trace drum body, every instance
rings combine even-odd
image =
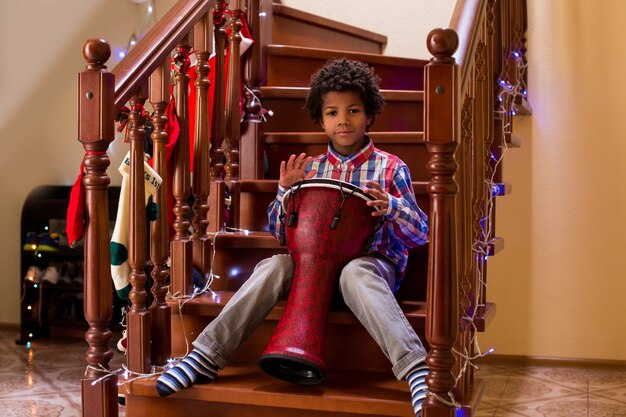
[[[325,353],[327,318],[340,272],[348,262],[365,253],[368,240],[375,231],[376,217],[372,216],[373,208],[365,204],[373,198],[362,192],[359,188],[344,182],[326,179],[316,179],[298,182],[284,195],[283,202],[286,243],[294,263],[294,274],[290,291],[285,309],[267,348],[259,360],[259,364],[264,371],[275,377],[291,382],[308,385],[320,383],[325,379]]]

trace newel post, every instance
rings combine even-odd
[[[457,241],[455,211],[455,203],[458,187],[454,179],[458,166],[454,156],[458,143],[460,130],[458,92],[458,67],[452,57],[458,46],[458,35],[452,29],[435,29],[429,33],[427,41],[428,49],[433,56],[425,70],[425,139],[430,158],[427,168],[432,176],[428,186],[431,208],[428,274],[426,337],[430,346],[427,362],[430,372],[426,380],[430,393],[423,406],[424,417],[453,417],[456,411],[450,404],[449,392],[454,388],[455,380],[452,371],[455,364],[455,358],[452,351],[458,332],[459,321],[458,313]]]
[[[109,345],[113,332],[107,327],[112,316],[112,281],[110,269],[108,202],[107,190],[110,183],[106,170],[110,163],[106,151],[110,143],[114,138],[114,75],[108,72],[105,65],[111,54],[111,49],[108,43],[101,39],[91,39],[86,41],[83,47],[83,55],[87,63],[85,70],[78,75],[78,138],[85,150],[84,162],[85,174],[82,182],[85,188],[85,208],[86,218],[84,242],[84,316],[89,325],[85,338],[89,345],[85,356],[88,366],[81,385],[82,393],[82,417],[118,417],[117,396],[117,376],[112,374],[107,375],[113,355]]]

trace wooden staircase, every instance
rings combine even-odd
[[[135,373],[148,373],[171,357],[183,356],[194,338],[219,312],[250,274],[258,261],[286,250],[268,232],[266,208],[276,195],[279,163],[293,153],[319,154],[325,151],[328,139],[307,117],[303,107],[310,76],[330,58],[343,57],[365,61],[381,76],[381,88],[387,104],[369,133],[377,147],[400,157],[409,166],[418,203],[431,219],[430,244],[411,251],[405,279],[397,297],[408,320],[430,350],[428,361],[431,371],[428,383],[433,394],[424,405],[424,417],[459,415],[446,400],[452,391],[464,416],[474,415],[483,389],[470,368],[455,382],[462,360],[456,362],[452,350],[474,353],[473,338],[476,331],[484,331],[496,310],[488,301],[476,275],[485,271],[483,256],[494,255],[503,245],[491,229],[478,257],[474,249],[491,189],[484,181],[491,176],[499,182],[501,165],[495,166],[489,157],[499,154],[502,144],[511,143],[510,112],[498,113],[499,108],[523,107],[524,97],[506,96],[502,105],[496,103],[498,80],[522,82],[509,57],[511,50],[524,50],[525,0],[459,0],[451,21],[452,30],[434,30],[427,40],[433,59],[423,60],[383,56],[386,37],[281,5],[248,0],[246,15],[256,45],[242,57],[242,73],[235,59],[225,75],[216,74],[216,84],[228,79],[226,103],[216,103],[211,133],[200,127],[208,121],[200,105],[196,120],[195,152],[194,177],[211,179],[190,184],[188,147],[177,145],[174,181],[176,235],[168,245],[164,218],[151,225],[149,249],[143,211],[141,171],[134,172],[131,205],[131,309],[128,318],[129,345],[128,368]],[[106,43],[88,40],[83,51],[88,64],[79,84],[79,139],[85,148],[87,209],[85,292],[89,367],[83,383],[83,416],[117,416],[117,375],[105,376],[99,365],[109,369],[111,335],[105,324],[111,313],[105,291],[110,282],[105,226],[109,214],[97,209],[106,199],[108,159],[102,153],[112,139],[111,125],[116,108],[130,100],[131,107],[148,98],[156,111],[154,141],[156,171],[165,172],[163,114],[169,98],[169,53],[188,45],[202,55],[213,32],[218,50],[228,41],[230,51],[238,52],[237,36],[227,38],[214,16],[224,7],[220,1],[181,0],[112,73],[106,72]],[[219,416],[413,416],[407,382],[396,381],[386,358],[352,313],[338,303],[330,314],[327,342],[329,376],[321,386],[296,386],[265,375],[256,363],[285,307],[281,302],[212,383],[199,383],[168,398],[159,398],[155,389],[156,376],[129,379],[118,388],[125,396],[126,417],[202,415]],[[167,282],[172,293],[191,294],[191,264],[205,273],[217,274],[209,292],[185,301],[164,297]],[[129,132],[134,170],[143,155],[143,115],[133,109]],[[243,119],[239,120],[236,86],[240,72],[245,86]],[[186,103],[184,76],[174,76],[175,102]],[[242,1],[230,0],[230,28],[235,34]],[[222,229],[225,188],[231,192],[229,229]],[[147,289],[144,268],[149,253],[154,287]],[[184,138],[187,133],[185,106],[177,105]],[[190,193],[205,206],[185,207]],[[274,114],[264,120],[258,100]],[[195,84],[200,98],[207,99],[202,82]],[[192,215],[196,234],[185,234]],[[154,303],[146,307],[147,291],[154,293]],[[165,268],[166,255],[171,255],[172,269]],[[225,178],[219,175],[223,154]],[[165,208],[164,192],[156,200]]]

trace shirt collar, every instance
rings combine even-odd
[[[373,142],[366,134],[366,143],[360,150],[348,156],[341,155],[333,149],[331,140],[330,142],[329,140],[327,153],[329,162],[336,167],[339,164],[345,163],[349,164],[351,170],[357,168],[367,161],[374,151],[375,147]]]

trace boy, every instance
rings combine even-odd
[[[327,152],[314,158],[301,154],[281,163],[277,197],[268,208],[270,229],[276,237],[280,228],[280,207],[284,193],[294,182],[311,178],[330,178],[352,183],[375,198],[366,204],[380,208],[372,215],[385,217],[387,221],[376,233],[369,254],[350,261],[343,269],[339,278],[339,290],[346,304],[366,328],[391,362],[395,377],[408,380],[415,414],[419,416],[427,392],[425,382],[428,370],[424,362],[426,354],[424,347],[400,309],[393,294],[399,287],[407,261],[407,249],[427,242],[427,216],[417,206],[408,169],[400,159],[376,148],[366,133],[385,103],[379,91],[378,78],[366,64],[339,58],[329,62],[312,77],[306,108],[312,120],[320,124],[330,140]],[[209,324],[193,343],[195,347],[190,354],[158,379],[157,390],[161,396],[169,395],[191,385],[200,378],[212,380],[226,364],[235,350],[248,338],[279,300],[287,297],[293,273],[293,261],[289,255],[276,255],[260,262],[251,276],[224,308],[220,315]]]

